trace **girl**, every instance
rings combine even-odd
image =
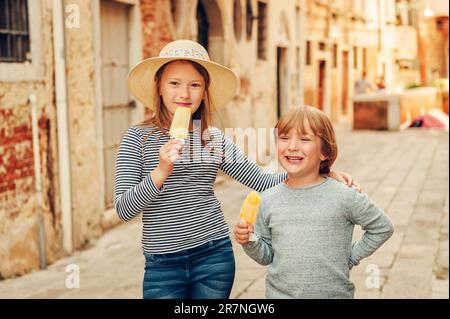
[[[286,178],[286,174],[268,174],[247,158],[221,131],[210,126],[210,114],[213,106],[222,106],[234,97],[238,79],[231,70],[209,60],[206,50],[200,44],[186,40],[178,40],[170,43],[161,50],[159,56],[145,60],[132,69],[129,75],[129,89],[135,97],[155,113],[148,123],[128,128],[119,147],[117,158],[114,201],[119,218],[128,221],[143,212],[143,229],[142,244],[146,262],[143,284],[143,298],[228,298],[231,290],[235,271],[234,258],[227,225],[213,187],[219,169],[252,189],[262,191],[279,183]],[[177,107],[191,108],[192,118],[187,142],[169,138],[168,130]],[[333,177],[351,185],[352,179],[344,174],[334,174]]]
[[[349,279],[349,270],[361,260],[375,252],[393,233],[393,225],[384,212],[364,195],[325,176],[330,170],[337,156],[337,147],[332,126],[327,117],[320,110],[306,106],[292,109],[280,119],[277,125],[278,133],[278,160],[288,173],[288,178],[282,183],[266,191],[262,195],[260,210],[254,227],[257,240],[250,243],[249,235],[253,230],[253,226],[242,223],[236,225],[234,229],[235,238],[243,246],[246,253],[258,263],[269,266],[266,282],[266,298],[354,298],[354,285]],[[352,244],[353,225],[361,225],[365,232],[362,239]]]

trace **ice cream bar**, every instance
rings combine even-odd
[[[188,135],[188,131],[191,118],[191,108],[187,107],[177,107],[174,114],[171,125],[169,133],[172,138],[179,139],[185,139]]]
[[[247,223],[254,224],[255,221],[257,216],[258,210],[260,203],[261,200],[259,194],[255,191],[251,191],[247,196],[241,208],[240,213],[240,218],[246,221]]]

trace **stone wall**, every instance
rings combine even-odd
[[[59,198],[57,171],[57,161],[56,118],[54,100],[52,30],[51,25],[52,17],[51,0],[43,0],[40,7],[41,23],[42,42],[40,48],[43,58],[44,72],[41,78],[33,81],[0,81],[0,241],[0,279],[23,274],[39,267],[39,251],[35,181],[32,134],[31,111],[29,96],[32,92],[37,98],[40,159],[42,182],[43,212],[45,223],[46,241],[46,256],[48,261],[52,262],[62,256]]]
[[[143,57],[146,58],[157,56],[161,48],[170,41],[174,40],[176,36],[173,33],[173,26],[171,23],[170,1],[162,0],[140,0],[141,9],[142,25],[143,49]]]
[[[80,28],[66,28],[66,56],[67,96],[69,124],[70,156],[72,198],[73,248],[80,248],[101,235],[100,218],[101,214],[99,193],[100,185],[100,156],[97,145],[98,137],[103,132],[97,132],[97,127],[94,72],[95,68],[93,21],[92,5],[90,1],[76,0],[70,2],[80,9]]]

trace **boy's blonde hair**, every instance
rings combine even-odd
[[[331,123],[327,116],[319,109],[309,106],[294,106],[289,111],[282,115],[275,126],[278,136],[288,133],[291,129],[295,128],[300,134],[307,134],[305,125],[308,124],[313,134],[321,139],[321,154],[327,158],[321,162],[320,167],[319,174],[329,174],[332,165],[337,157],[337,144],[333,128]]]

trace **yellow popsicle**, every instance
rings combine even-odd
[[[246,221],[247,223],[254,224],[254,223],[256,219],[261,199],[260,198],[259,194],[255,191],[251,191],[247,196],[242,205],[240,212],[240,218]]]
[[[187,107],[177,107],[172,121],[169,133],[172,138],[180,139],[184,139],[188,136],[188,132],[191,116],[191,108]]]

